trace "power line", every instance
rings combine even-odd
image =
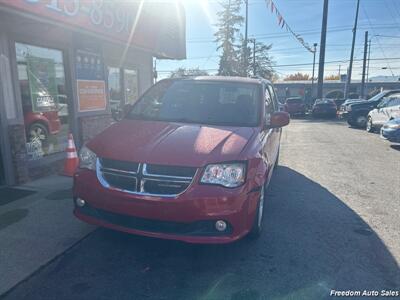
[[[249,37],[260,39],[272,38],[283,38],[291,35],[288,33],[282,32],[284,33],[257,34],[249,35]],[[389,29],[396,28],[400,27],[398,25],[378,26],[374,26],[370,24],[369,26],[358,26],[359,29],[368,29],[372,28],[377,29]],[[327,32],[334,32],[351,31],[353,27],[349,26],[340,26],[342,27],[328,29]],[[212,39],[208,39],[204,38],[206,39],[192,39],[187,41],[187,43],[213,43],[216,41]],[[300,34],[305,35],[311,35],[320,34],[320,30],[307,30],[305,31],[299,31]],[[400,36],[397,37],[400,38]]]
[[[311,63],[300,63],[298,64],[289,64],[277,65],[273,66],[273,68],[282,67],[289,67],[304,66],[308,66],[313,64]],[[394,57],[390,58],[371,58],[370,61],[380,61],[388,59],[393,60],[400,60],[400,57]],[[328,61],[324,63],[326,64],[339,63],[345,63],[350,61],[348,60],[336,60],[332,61]],[[158,70],[158,72],[162,72],[164,73],[168,72],[172,72],[175,70]],[[203,69],[201,70],[208,71],[215,71],[219,69]],[[354,59],[354,61],[362,61],[362,59]],[[320,63],[316,62],[316,66],[317,65]],[[357,66],[355,67],[359,67],[361,66]]]
[[[365,15],[367,18],[368,22],[371,26],[371,30],[373,31],[374,35],[375,36],[376,36],[375,33],[374,29],[372,29],[372,24],[368,14],[364,6],[363,5],[363,10]],[[386,55],[380,43],[380,41],[378,37],[376,37],[377,43],[378,41],[378,45],[384,57],[386,58]],[[386,60],[386,64],[390,71],[392,75],[393,77],[394,75],[393,70],[392,70],[390,65],[387,59]]]

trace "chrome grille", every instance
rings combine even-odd
[[[159,165],[136,163],[99,158],[97,162],[96,170],[98,179],[104,187],[134,194],[174,197],[184,192],[190,185],[196,173],[197,168],[175,166]]]

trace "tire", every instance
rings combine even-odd
[[[362,115],[361,115],[356,118],[356,126],[360,128],[366,128],[367,122],[367,117],[366,117]]]
[[[356,123],[351,121],[347,120],[348,125],[352,127],[356,127]]]
[[[27,137],[28,141],[31,141],[38,137],[41,142],[46,142],[49,136],[49,132],[47,128],[44,124],[37,122],[30,124],[27,134]]]
[[[257,212],[254,219],[251,231],[249,232],[248,237],[251,239],[256,239],[260,237],[262,229],[262,224],[264,213],[263,214],[264,209],[265,199],[265,184],[264,184],[261,189],[260,194],[260,198],[258,202],[257,208]]]
[[[374,132],[374,126],[373,128],[372,118],[370,117],[368,117],[367,124],[366,123],[366,128],[367,132],[372,133]]]

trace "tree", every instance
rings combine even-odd
[[[340,79],[339,75],[337,75],[332,74],[332,75],[327,76],[326,75],[325,80],[339,80]]]
[[[273,63],[272,59],[269,55],[269,51],[272,47],[272,43],[268,45],[261,42],[256,42],[255,47],[255,52],[253,47],[249,47],[247,53],[249,53],[247,58],[248,60],[246,74],[247,76],[254,75],[255,70],[255,75],[270,80],[274,79],[275,72],[273,69]],[[255,54],[255,61],[253,55],[253,50]]]
[[[287,75],[284,79],[284,81],[295,81],[310,80],[311,78],[311,76],[309,74],[297,72],[298,73],[292,74]]]
[[[177,78],[193,76],[205,76],[209,75],[207,71],[201,70],[200,71],[199,67],[195,68],[187,68],[181,67],[170,73],[169,77],[172,78]]]
[[[217,12],[218,22],[216,25],[218,28],[217,32],[214,34],[217,45],[217,51],[222,49],[222,53],[220,57],[218,75],[233,76],[240,75],[241,59],[241,47],[235,44],[238,38],[238,34],[240,31],[240,27],[245,19],[240,14],[242,0],[225,0],[221,5],[223,10]]]

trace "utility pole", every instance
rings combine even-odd
[[[313,65],[312,76],[311,93],[311,99],[313,98],[314,86],[314,82],[315,66],[316,52],[317,48],[316,48],[318,44],[316,43],[314,43],[313,46],[314,46],[313,53]]]
[[[365,86],[366,68],[367,60],[368,42],[368,31],[365,31],[364,51],[363,62],[363,66],[362,77],[361,86],[360,99],[365,99]]]
[[[244,62],[243,71],[244,75],[248,76],[247,75],[248,61],[248,39],[248,0],[244,0],[245,4],[245,9],[246,13],[245,18],[245,30],[243,56],[243,64]]]
[[[326,35],[327,30],[328,8],[328,0],[324,0],[323,11],[322,27],[321,32],[320,53],[319,58],[319,62],[318,81],[317,98],[322,98],[323,94],[323,81],[324,71],[325,57]]]
[[[257,75],[256,72],[256,40],[255,38],[253,39],[249,39],[253,44],[253,76],[255,77]]]
[[[351,50],[350,61],[347,76],[347,81],[346,81],[344,97],[346,99],[348,98],[349,90],[350,90],[351,78],[353,61],[355,44],[357,27],[358,20],[359,8],[360,0],[357,0],[357,4],[356,13],[353,31],[352,47]]]
[[[340,81],[341,75],[341,65],[339,64],[338,74],[339,78]]]
[[[371,46],[371,38],[369,41],[368,59],[367,68],[367,75],[366,73],[367,80],[366,80],[368,84],[369,80],[369,66],[370,62]]]

